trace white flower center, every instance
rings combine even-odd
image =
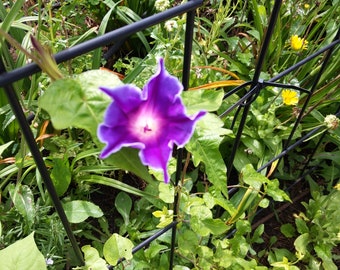
[[[143,114],[138,116],[137,116],[136,120],[133,124],[133,128],[132,126],[133,131],[138,137],[146,139],[147,138],[152,138],[158,134],[159,132],[159,119],[156,117],[152,115]]]

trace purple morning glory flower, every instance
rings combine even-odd
[[[105,158],[111,154],[117,152],[123,147],[131,147],[140,149],[139,154],[142,163],[151,167],[157,170],[163,170],[165,183],[169,182],[169,175],[167,171],[167,165],[171,156],[174,143],[182,148],[189,140],[193,133],[196,121],[202,117],[206,112],[201,111],[192,116],[187,116],[185,108],[180,97],[183,87],[177,78],[171,75],[165,70],[164,61],[160,58],[158,71],[153,75],[145,86],[142,91],[134,85],[129,84],[113,88],[101,87],[100,89],[112,98],[113,102],[109,106],[106,111],[103,123],[99,125],[98,132],[99,139],[106,144],[100,155],[101,158]]]

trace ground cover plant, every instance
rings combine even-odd
[[[206,1],[196,13],[189,85],[188,91],[183,91],[181,83],[186,27],[186,15],[173,18],[113,44],[57,65],[50,55],[97,36],[178,5],[180,1],[19,1],[1,2],[1,56],[7,71],[24,66],[29,61],[36,61],[43,71],[16,82],[13,87],[17,94],[73,232],[84,256],[85,266],[80,262],[49,195],[48,190],[19,128],[4,91],[0,90],[0,267],[11,269],[157,269],[307,269],[338,269],[340,264],[339,235],[340,172],[339,83],[340,51],[336,46],[324,69],[322,64],[326,56],[321,54],[264,87],[249,99],[241,100],[251,89],[251,84],[238,88],[254,78],[274,5],[280,1]],[[270,80],[339,38],[340,2],[334,1],[282,1],[259,78],[262,83]],[[135,251],[134,247],[163,229],[167,231],[143,248]],[[175,237],[169,229],[173,222],[177,224]],[[303,137],[304,141],[288,151],[287,147],[299,141]],[[271,160],[285,150],[282,159]],[[176,247],[172,255],[173,240]]]

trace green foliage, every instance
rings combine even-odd
[[[105,258],[108,263],[115,266],[120,258],[124,258],[128,260],[132,259],[132,253],[133,243],[128,239],[123,237],[118,234],[113,234],[105,243],[104,245],[103,252]]]
[[[32,233],[24,239],[18,241],[15,243],[0,251],[0,265],[2,269],[14,270],[23,269],[47,269],[45,261],[43,256],[38,249],[34,241],[34,233]]]
[[[98,218],[104,215],[100,208],[96,205],[90,202],[77,200],[72,200],[74,201],[67,202],[63,204],[63,207],[66,215],[69,222],[74,223],[80,223],[87,219],[87,218],[91,216],[92,217]]]

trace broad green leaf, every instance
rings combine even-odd
[[[290,198],[289,197],[284,191],[280,189],[279,184],[280,184],[278,180],[279,179],[268,180],[265,190],[265,191],[269,197],[270,196],[276,201],[280,201],[280,202],[285,200],[291,202]]]
[[[155,182],[149,172],[147,168],[147,167],[142,164],[138,155],[138,150],[136,149],[123,147],[120,151],[111,155],[106,159],[105,158],[105,163],[119,167],[120,169],[132,172],[150,184],[154,182]]]
[[[195,251],[199,246],[199,236],[191,230],[183,230],[185,231],[180,231],[178,234],[178,247],[181,253],[183,252],[185,254],[183,255],[192,253],[191,254],[195,253]]]
[[[175,188],[172,185],[161,182],[160,184],[159,182],[159,198],[163,201],[167,203],[173,203],[174,201]]]
[[[331,270],[335,270],[339,269],[334,263],[332,259],[332,253],[331,251],[333,247],[333,245],[329,245],[322,243],[320,243],[314,247],[314,249],[318,257],[322,259],[322,264],[324,268],[323,269]]]
[[[229,226],[228,226],[220,219],[216,219],[208,218],[210,219],[206,219],[202,220],[202,223],[209,229],[212,234],[217,235],[223,234],[225,232],[231,227]]]
[[[203,220],[212,218],[212,213],[208,207],[201,205],[199,206],[195,206],[191,207],[190,212],[191,216],[190,223],[192,230],[201,236],[207,236],[210,234],[210,230],[203,222]]]
[[[221,106],[223,98],[224,93],[223,90],[219,91],[211,90],[197,90],[193,91],[184,91],[182,94],[183,102],[187,110],[188,115],[190,115],[196,113],[201,110],[204,110],[210,112],[216,111]]]
[[[28,223],[30,226],[33,225],[35,217],[36,212],[35,211],[34,198],[33,194],[31,190],[28,186],[24,185],[19,185],[9,184],[9,193],[14,204],[14,205],[18,211]]]
[[[71,172],[69,166],[68,160],[63,159],[59,158],[55,158],[51,161],[53,162],[53,167],[51,173],[51,178],[53,182],[54,186],[59,197],[63,195],[67,190],[71,182]]]
[[[120,258],[124,258],[128,260],[132,259],[132,250],[134,245],[133,244],[130,240],[115,233],[105,242],[103,249],[103,253],[106,260],[109,264],[113,265],[113,266],[117,264],[117,263]]]
[[[223,124],[222,120],[217,117],[216,115],[208,113],[198,122],[194,133],[190,141],[186,146],[187,150],[192,153],[193,162],[195,166],[198,166],[201,161],[205,164],[205,169],[208,176],[209,181],[214,184],[217,188],[221,190],[225,190],[227,185],[226,176],[226,166],[220,153],[219,148],[220,143],[224,137],[221,136],[227,135],[232,133],[231,131],[226,129],[222,128]]]
[[[132,206],[132,201],[130,197],[124,192],[119,192],[115,199],[115,206],[117,210],[122,216],[124,220],[124,222],[127,226],[129,223],[129,217]]]
[[[40,107],[49,113],[53,126],[57,129],[64,129],[70,127],[74,127],[86,129],[95,139],[98,125],[103,121],[104,113],[110,101],[109,97],[99,90],[99,86],[103,86],[114,87],[122,84],[122,83],[117,76],[106,71],[96,70],[85,72],[76,77],[63,79],[54,81],[40,98],[38,103]]]
[[[98,251],[94,248],[89,245],[86,245],[81,248],[84,254],[84,258],[85,262],[84,270],[107,270],[107,264],[105,260],[101,258],[100,257]]]
[[[266,177],[256,171],[251,164],[247,164],[241,171],[240,177],[240,181],[245,183],[247,184],[254,189],[258,191],[261,189],[262,184],[264,184],[269,181]]]
[[[148,246],[150,247],[146,249],[144,253],[148,260],[152,260],[153,259],[160,254],[160,251],[169,249],[168,248],[168,246],[159,244],[155,241],[154,241]]]
[[[297,252],[297,255],[298,259],[302,259],[305,255],[309,253],[307,248],[307,244],[308,246],[310,240],[310,236],[309,233],[303,233],[305,234],[301,234],[294,242],[294,245]]]
[[[91,216],[92,217],[98,218],[104,215],[103,214],[103,213],[99,207],[91,202],[84,201],[78,200],[74,200],[76,201],[72,201],[64,203],[63,206],[66,215],[70,223],[78,223],[82,222]]]
[[[2,250],[0,250],[0,269],[5,270],[12,270],[33,269],[37,269],[42,270],[47,269],[46,266],[45,260],[43,256],[38,249],[35,243],[34,238],[34,233],[31,233],[30,235],[21,240],[19,240],[13,244]]]
[[[254,138],[252,138],[248,136],[244,136],[242,139],[242,141],[248,149],[252,149],[251,150],[258,158],[262,158],[264,154],[264,147],[263,143],[262,143],[258,140]]]
[[[281,225],[280,230],[283,235],[288,238],[291,238],[295,236],[296,232],[295,228],[292,224],[289,223]]]

